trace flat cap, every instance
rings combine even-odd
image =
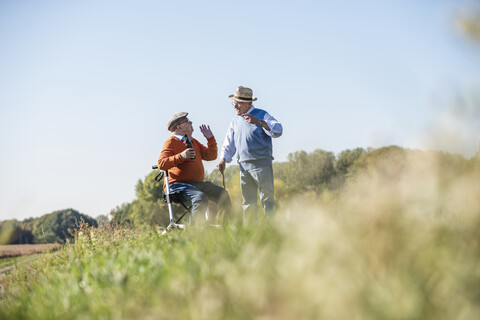
[[[168,122],[167,127],[169,131],[173,131],[176,127],[188,114],[187,112],[179,112],[181,113],[174,114],[170,120]]]

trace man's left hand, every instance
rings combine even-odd
[[[200,130],[205,137],[207,139],[211,139],[209,138],[213,137],[213,135],[212,130],[211,132],[210,127],[203,124],[200,126]]]

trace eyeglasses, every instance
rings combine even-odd
[[[235,107],[243,105],[248,103],[249,102],[244,102],[232,101],[231,104]]]

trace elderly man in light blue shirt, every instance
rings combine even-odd
[[[231,162],[236,153],[240,169],[241,191],[242,189],[244,221],[247,215],[258,216],[257,197],[258,191],[265,215],[275,215],[273,166],[272,165],[273,158],[272,153],[272,138],[281,137],[283,130],[282,125],[272,116],[264,110],[256,108],[252,104],[257,98],[253,97],[253,90],[241,86],[236,89],[235,93],[229,96],[232,101],[237,116],[233,118],[227,131],[224,143],[221,151],[220,160],[217,166],[220,172],[224,172],[226,164]]]

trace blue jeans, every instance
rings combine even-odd
[[[240,178],[243,201],[243,208],[244,222],[247,215],[252,218],[258,217],[257,192],[258,192],[263,209],[265,214],[271,216],[275,215],[274,189],[273,166],[269,166],[257,167],[251,163],[246,164],[244,163],[239,163],[240,171]]]
[[[225,189],[210,182],[175,182],[170,186],[171,192],[181,192],[185,198],[192,206],[190,218],[190,223],[196,223],[207,210],[209,200],[214,201],[218,206],[220,211],[223,211],[224,219],[229,219],[231,212],[231,201],[228,193]]]

